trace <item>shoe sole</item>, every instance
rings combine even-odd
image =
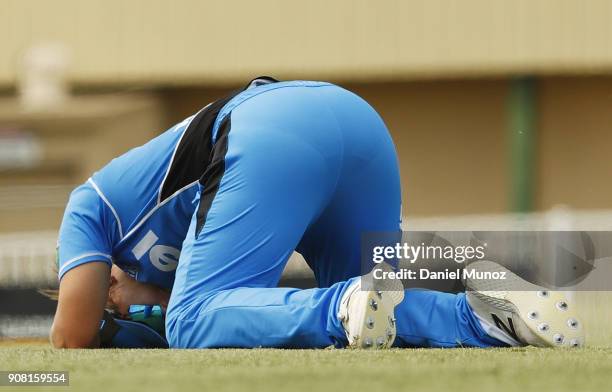
[[[395,307],[400,303],[403,298],[403,291],[399,294],[394,292],[376,291],[362,291],[359,296],[358,303],[354,304],[357,308],[352,312],[351,316],[358,327],[356,332],[349,343],[349,348],[372,349],[386,349],[391,347],[395,339],[396,335]]]
[[[567,298],[566,293],[559,291],[538,290],[540,291],[514,291],[508,292],[506,299],[515,306],[515,311],[525,323],[534,336],[539,339],[539,346],[552,347],[560,347],[564,346],[579,347],[584,344],[582,325],[578,320],[575,303]]]

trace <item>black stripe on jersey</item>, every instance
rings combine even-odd
[[[214,157],[215,152],[212,145],[212,132],[214,124],[221,109],[234,97],[248,88],[278,82],[274,78],[263,76],[254,79],[242,89],[233,92],[227,96],[214,102],[197,114],[192,120],[185,131],[178,145],[160,192],[159,203],[187,185],[203,177]]]
[[[185,131],[178,145],[168,173],[161,190],[160,201],[161,202],[172,195],[177,191],[187,185],[199,179],[207,168],[211,157],[212,149],[212,129],[218,114],[224,105],[241,91],[237,91],[226,97],[216,101],[203,110],[200,111],[192,120]]]
[[[231,126],[231,115],[228,115],[221,124],[217,135],[217,139],[214,147],[211,161],[205,172],[200,179],[200,183],[204,188],[201,195],[196,217],[197,218],[195,235],[197,237],[204,226],[208,212],[217,193],[220,185],[221,180],[225,172],[225,158],[228,148],[228,136]]]

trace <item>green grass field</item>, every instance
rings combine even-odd
[[[343,350],[273,350],[269,349],[241,350],[53,350],[44,341],[0,340],[0,370],[70,370],[70,390],[91,392],[146,391],[267,391],[276,390],[285,392],[296,391],[315,392],[333,390],[340,392],[365,391],[371,392],[401,390],[459,392],[552,391],[559,392],[606,391],[612,389],[612,292],[604,293],[580,293],[579,299],[587,332],[587,348],[575,350],[526,348],[506,349],[409,349],[378,352]],[[43,388],[21,387],[17,391],[39,391]],[[0,392],[9,389],[0,386]],[[53,388],[53,392],[63,388]]]
[[[313,392],[325,390],[348,391],[354,390],[369,391],[398,390],[431,391],[522,391],[608,391],[612,382],[612,348],[591,348],[576,350],[561,350],[529,348],[480,350],[476,349],[399,349],[381,352],[341,350],[181,350],[54,350],[41,343],[5,342],[0,344],[0,370],[70,370],[70,389],[90,392],[103,391],[148,391],[152,390],[175,391],[193,390],[204,391],[268,391],[272,390]],[[18,391],[41,390],[33,387],[22,387]]]

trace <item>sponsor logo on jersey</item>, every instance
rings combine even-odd
[[[180,252],[177,248],[165,245],[157,244],[159,238],[151,229],[145,235],[136,245],[132,250],[133,255],[135,256],[137,260],[141,260],[144,255],[148,253],[151,264],[159,270],[165,272],[170,272],[175,270],[178,264]]]

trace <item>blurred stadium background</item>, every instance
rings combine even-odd
[[[109,159],[148,140],[216,98],[262,74],[284,79],[330,80],[354,91],[371,103],[385,119],[397,146],[402,172],[405,224],[407,228],[473,229],[482,228],[509,229],[518,218],[535,229],[612,229],[612,2],[605,0],[424,1],[402,0],[378,2],[349,0],[296,2],[276,0],[244,1],[71,1],[1,0],[0,27],[0,330],[0,337],[45,336],[55,307],[35,290],[58,285],[52,269],[57,231],[69,192]],[[593,319],[592,344],[612,346],[612,304],[609,293],[587,293],[582,300]],[[310,276],[296,257],[287,269],[285,284],[308,285]]]

